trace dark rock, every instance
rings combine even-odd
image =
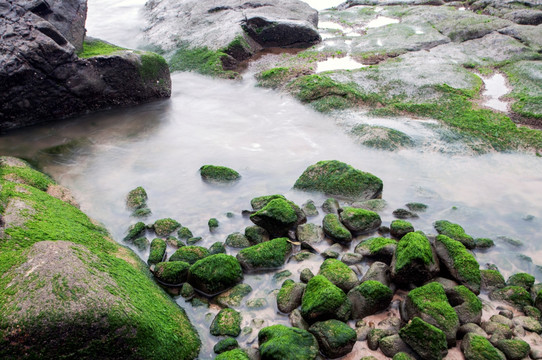
[[[518,316],[514,317],[513,322],[514,326],[518,327],[519,326],[523,328],[528,331],[534,332],[538,334],[542,334],[542,325],[539,320],[531,316]]]
[[[314,335],[318,342],[320,350],[326,357],[333,359],[343,356],[351,352],[355,343],[357,338],[356,333],[349,325],[337,320],[332,319],[326,321],[318,322],[314,324],[309,328],[309,332]]]
[[[306,268],[302,270],[300,274],[300,279],[303,283],[307,283],[315,276],[309,268]]]
[[[134,210],[145,207],[146,206],[146,202],[148,198],[147,194],[144,188],[142,187],[137,187],[129,192],[126,199],[126,206],[130,209]]]
[[[502,301],[511,305],[515,307],[520,310],[522,310],[524,306],[528,306],[532,305],[532,300],[530,294],[523,287],[515,286],[506,286],[506,287],[492,291],[489,295],[490,300],[495,300]]]
[[[348,292],[348,298],[352,306],[352,313],[351,315],[353,319],[360,319],[386,309],[389,305],[393,297],[393,293],[389,287],[377,281],[369,280],[357,286]]]
[[[496,348],[502,351],[505,355],[507,360],[519,360],[523,359],[527,357],[531,349],[528,343],[523,340],[517,339],[505,339],[497,341]]]
[[[458,316],[459,321],[461,325],[469,323],[480,324],[482,316],[482,302],[474,293],[464,286],[458,286],[446,291],[447,296],[450,303],[454,308]]]
[[[389,266],[382,262],[375,261],[371,265],[361,280],[362,283],[370,280],[374,280],[379,282],[389,287],[391,283],[390,276],[390,270]]]
[[[506,285],[505,280],[498,270],[480,270],[481,280],[481,289],[485,291],[489,291],[490,292],[497,289],[504,288]]]
[[[345,253],[341,258],[340,260],[347,265],[354,265],[359,263],[363,260],[363,256],[359,254],[353,253]]]
[[[284,281],[280,290],[277,296],[277,305],[279,310],[284,313],[289,313],[301,305],[301,301],[305,290],[306,285],[301,283],[295,283],[292,279]]]
[[[234,338],[228,337],[226,338],[221,340],[213,347],[213,351],[217,354],[218,354],[238,348],[239,346],[238,342]]]
[[[226,254],[226,250],[224,244],[221,242],[214,242],[209,248],[209,253],[210,255],[221,254]]]
[[[302,205],[302,209],[308,218],[309,217],[317,216],[319,213],[317,209],[313,200],[308,200]]]
[[[392,278],[398,285],[406,285],[412,283],[421,284],[436,276],[439,271],[439,265],[437,257],[433,251],[428,239],[423,234],[417,233],[408,233],[399,241],[391,263],[391,272]]]

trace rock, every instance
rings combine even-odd
[[[178,230],[177,234],[180,240],[187,240],[193,237],[193,235],[192,231],[188,228],[184,226],[183,226]]]
[[[322,205],[322,210],[327,214],[332,214],[339,215],[340,206],[338,201],[334,198],[327,198]]]
[[[339,217],[334,214],[327,214],[323,220],[323,229],[324,233],[335,241],[342,243],[348,243],[352,241],[352,235],[348,229],[341,223]]]
[[[292,249],[292,246],[286,238],[277,238],[272,240],[248,247],[241,250],[237,255],[237,259],[245,271],[252,271],[274,269],[278,268],[284,265],[285,262]]]
[[[390,232],[392,236],[398,239],[400,239],[408,233],[413,232],[414,232],[414,228],[411,223],[403,220],[395,220],[391,222],[390,227]]]
[[[534,276],[531,275],[526,273],[518,273],[511,275],[508,279],[505,285],[512,286],[519,286],[524,288],[525,290],[530,291],[532,286],[534,285],[535,280]]]
[[[251,286],[247,284],[238,284],[232,288],[216,296],[214,300],[217,304],[223,307],[239,307],[243,298],[247,296],[252,290]]]
[[[428,282],[437,282],[441,284],[445,290],[448,297],[449,292],[453,291],[453,287],[454,288],[459,285],[456,281],[442,277],[437,277],[433,279]]]
[[[497,341],[496,348],[502,351],[505,355],[507,360],[519,360],[523,359],[527,357],[531,349],[528,343],[522,340],[518,339],[512,339],[508,340],[506,339]]]
[[[381,329],[371,329],[368,334],[367,337],[367,344],[369,349],[375,351],[378,349],[380,340],[385,337],[393,335],[386,331]]]
[[[419,216],[415,213],[405,209],[400,209],[402,208],[398,209],[397,209],[392,212],[392,215],[397,218],[400,219],[418,218]]]
[[[446,291],[447,296],[450,303],[453,307],[458,316],[459,321],[461,325],[469,323],[480,324],[482,316],[482,302],[474,293],[464,286],[460,285]]]
[[[194,245],[202,241],[203,240],[202,237],[192,237],[188,239],[187,238],[186,243],[188,245]]]
[[[356,322],[356,328],[355,330],[357,334],[357,341],[366,341],[368,336],[370,332],[373,328],[365,323],[365,322],[361,320]]]
[[[371,265],[361,280],[362,283],[370,280],[374,280],[379,282],[389,287],[391,283],[390,278],[390,270],[389,266],[382,262],[375,261]]]
[[[228,336],[237,337],[241,331],[241,327],[240,327],[242,318],[240,313],[233,309],[227,308],[221,310],[216,316],[213,321],[210,328],[210,334],[217,336]]]
[[[245,248],[251,246],[251,244],[245,235],[241,234],[243,233],[236,232],[231,234],[226,238],[225,245],[234,248]]]
[[[324,238],[324,232],[321,226],[311,223],[299,225],[296,229],[296,237],[298,241],[303,242],[310,244],[315,244],[321,242]]]
[[[467,333],[464,337],[461,345],[461,349],[466,359],[467,360],[505,360],[506,358],[504,354],[499,350],[494,347],[487,339],[479,335],[472,333]]]
[[[291,259],[292,259],[298,262],[301,262],[315,257],[315,254],[311,253],[310,251],[302,250],[291,257]]]
[[[301,305],[301,301],[306,285],[301,283],[296,283],[292,280],[289,279],[284,281],[280,290],[277,296],[277,304],[279,311],[288,314]]]
[[[415,357],[407,353],[403,352],[400,352],[395,355],[394,355],[392,359],[395,360],[414,360],[415,358]]]
[[[300,274],[300,279],[303,283],[307,283],[315,276],[309,268],[306,268],[302,270]]]
[[[142,222],[138,222],[135,224],[131,225],[128,229],[127,234],[123,239],[123,241],[130,242],[132,242],[139,237],[140,237],[145,234],[146,229],[146,225]]]
[[[254,211],[257,211],[262,209],[271,201],[277,199],[281,199],[287,201],[287,200],[284,196],[279,194],[274,194],[276,195],[269,195],[257,197],[252,199],[251,201],[251,205]]]
[[[173,253],[169,259],[170,262],[181,261],[186,262],[192,265],[196,262],[210,255],[209,251],[206,248],[198,246],[185,246],[180,248]]]
[[[273,275],[272,280],[275,282],[279,282],[286,279],[287,278],[288,278],[293,275],[292,274],[289,270],[285,270],[278,272]]]
[[[517,286],[506,286],[506,287],[492,291],[489,295],[489,300],[495,300],[502,301],[511,305],[515,307],[520,310],[522,310],[524,306],[528,306],[532,305],[532,300],[530,294],[524,288]]]
[[[435,244],[435,249],[441,264],[451,275],[457,281],[468,288],[476,294],[480,294],[480,289],[481,277],[478,263],[472,254],[466,250],[466,247],[460,242],[443,235],[439,235],[436,239]]]
[[[150,265],[152,264],[156,264],[165,260],[166,254],[166,247],[167,249],[166,241],[162,239],[158,238],[156,238],[151,242],[150,247],[150,252],[147,263]]]
[[[331,319],[337,319],[346,321],[350,317],[351,305],[347,298],[345,293],[339,288],[334,285],[322,275],[317,275],[310,279],[305,290],[302,300],[301,309],[301,313],[304,319],[309,323]]]
[[[485,291],[491,292],[491,291],[502,288],[506,286],[505,280],[498,270],[480,270],[481,278],[481,289]]]
[[[443,288],[439,283],[433,282],[412,290],[409,292],[402,305],[403,309],[402,315],[406,321],[413,319],[414,317],[418,317],[443,331],[446,336],[446,339],[449,346],[454,346],[456,342],[456,334],[459,327],[459,321],[456,313],[449,303]]]
[[[491,322],[496,322],[505,325],[510,328],[514,328],[514,324],[512,320],[511,319],[499,314],[497,315],[492,315],[489,320]]]
[[[226,351],[220,354],[215,357],[215,360],[251,360],[251,359],[244,350],[240,349],[234,349],[232,350]]]
[[[258,338],[261,360],[281,360],[289,358],[292,353],[292,349],[295,349],[296,359],[303,360],[310,360],[315,359],[318,354],[318,343],[314,336],[309,332],[303,329],[287,327],[283,325],[274,325],[261,329],[258,334]]]
[[[4,244],[11,243],[13,247],[0,249],[0,255],[3,273],[1,289],[2,295],[2,332],[0,336],[2,358],[29,357],[55,359],[72,357],[83,349],[96,358],[114,357],[160,359],[170,356],[189,359],[197,357],[201,343],[196,332],[183,310],[151,280],[146,266],[135,253],[110,239],[107,230],[95,223],[77,208],[51,196],[40,188],[3,179],[4,170],[11,171],[2,157],[0,163],[0,196],[3,208],[0,241]],[[158,349],[155,345],[163,341],[169,345]]]
[[[412,203],[407,203],[405,206],[410,210],[416,212],[425,212],[428,206],[426,204],[415,202],[410,202]]]
[[[478,325],[477,324],[469,323],[470,324],[465,324],[460,326],[457,333],[457,339],[459,340],[463,338],[465,334],[469,333],[473,333],[477,335],[484,336],[482,337],[487,338],[489,337],[487,333]]]
[[[380,226],[382,222],[379,215],[375,212],[373,212],[368,210],[350,207],[344,207],[342,212],[340,214],[340,219],[343,224],[351,231],[357,233],[362,233],[371,231],[376,229]]]
[[[389,238],[375,237],[363,241],[358,244],[355,249],[355,252],[365,257],[384,262],[390,265],[397,246],[397,241]]]
[[[393,151],[403,148],[414,147],[414,142],[412,138],[404,133],[395,129],[382,126],[359,124],[350,129],[350,133],[355,139],[360,144],[368,147],[382,150]],[[358,52],[358,48],[362,48],[365,47],[365,51],[367,51],[369,47],[366,42],[357,40],[353,51]],[[375,42],[369,34],[373,32],[373,29],[368,29],[368,33],[364,37],[369,42]],[[375,36],[381,36],[380,34]]]
[[[388,357],[392,358],[398,353],[409,353],[414,354],[414,352],[401,338],[398,334],[393,334],[395,335],[386,336],[380,339],[379,343],[379,347],[383,354]]]
[[[184,298],[190,300],[196,296],[196,293],[194,289],[189,283],[186,282],[182,285],[180,295]],[[189,269],[189,264],[188,267]]]
[[[354,319],[360,319],[384,310],[388,307],[393,297],[393,293],[389,287],[377,281],[371,280],[362,283],[349,291],[347,296],[352,306],[352,312],[351,317]]]
[[[294,188],[307,191],[319,191],[330,195],[342,197],[353,200],[366,200],[379,197],[381,196],[383,185],[381,180],[375,176],[355,169],[349,165],[335,160],[330,161],[321,161],[308,167],[295,183]]]
[[[242,270],[240,265],[236,258],[232,256],[223,254],[211,255],[198,261],[191,266],[189,271],[188,282],[195,288],[204,293],[209,295],[213,295],[228,289],[240,282],[243,278]]]
[[[337,320],[332,319],[326,321],[318,322],[314,324],[309,328],[309,332],[313,334],[317,340],[322,354],[331,359],[341,357],[351,352],[355,343],[357,338],[356,333],[349,325]]]
[[[297,215],[293,207],[287,200],[279,199],[272,200],[260,210],[250,216],[250,220],[268,231],[271,236],[276,237],[285,235],[290,228],[297,222]]]
[[[149,246],[149,240],[145,237],[140,237],[133,240],[133,242],[134,246],[140,251],[145,251]]]
[[[241,175],[236,171],[227,167],[222,166],[210,165],[204,165],[199,169],[201,177],[204,181],[212,183],[229,183],[237,181],[241,178]]]
[[[377,324],[377,328],[384,330],[389,333],[394,334],[398,334],[401,327],[403,325],[401,319],[398,317],[392,316],[390,315],[385,319],[381,321]]]
[[[439,271],[439,265],[438,260],[432,249],[431,245],[428,240],[423,234],[417,233],[408,233],[399,241],[391,263],[391,275],[394,281],[398,284],[404,285],[410,283],[421,284],[436,276]]]
[[[83,1],[54,1],[35,6],[25,6],[25,3],[9,0],[0,11],[2,22],[0,33],[9,34],[0,45],[0,52],[5,54],[0,71],[0,76],[3,80],[0,86],[0,130],[6,130],[51,120],[55,120],[104,108],[132,105],[170,96],[171,84],[167,64],[163,58],[155,54],[139,51],[127,51],[107,45],[108,53],[83,59],[85,52],[76,54],[76,47],[80,49],[84,28],[86,5]],[[94,46],[93,42],[87,39],[85,50]],[[76,43],[71,45],[70,38]]]
[[[499,322],[491,321],[484,321],[481,325],[482,329],[489,335],[491,335],[491,340],[498,336],[498,339],[504,338],[509,339],[513,336],[513,330],[508,326]]]
[[[363,259],[363,256],[359,254],[355,253],[346,253],[341,257],[341,261],[347,265],[353,265],[361,263]]]
[[[146,207],[146,202],[148,198],[147,194],[144,188],[142,187],[137,187],[129,192],[126,199],[126,206],[130,209],[134,210]]]
[[[213,349],[214,353],[218,354],[238,348],[239,348],[239,345],[236,339],[229,337],[226,338],[221,340],[213,347]]]
[[[226,250],[224,244],[221,242],[214,242],[209,248],[209,255],[222,254],[226,254]]]
[[[342,250],[342,246],[338,243],[336,243],[331,246],[321,253],[321,256],[325,259],[333,258],[334,259],[338,259]]]
[[[416,351],[417,354],[423,359],[431,360],[432,359],[439,360],[445,357],[448,352],[448,346],[446,336],[440,329],[424,321],[418,317],[414,317],[408,324],[401,329],[399,333],[402,340]]]
[[[209,231],[213,232],[214,231],[219,227],[219,221],[215,218],[210,218],[208,221],[208,225]]]
[[[164,218],[166,219],[160,219],[155,221],[153,225],[153,230],[155,231],[156,235],[161,237],[165,237],[169,235],[182,226],[182,225],[173,219],[169,218]]]
[[[166,285],[174,286],[178,286],[183,283],[186,282],[188,274],[188,270],[190,266],[188,263],[180,261],[173,262],[161,262],[156,264],[154,271],[154,276],[157,281]]]
[[[247,238],[251,245],[253,245],[261,243],[267,241],[271,240],[270,239],[269,233],[263,228],[256,225],[254,225],[245,228],[245,237]]]
[[[352,207],[365,209],[371,211],[377,212],[381,211],[385,209],[387,205],[386,201],[382,199],[369,199],[371,200],[359,201],[352,203]]]
[[[290,314],[289,316],[290,322],[293,327],[296,327],[304,330],[308,330],[309,326],[305,320],[303,318],[299,309],[294,309]]]
[[[477,249],[486,249],[490,248],[494,246],[494,243],[492,239],[486,238],[475,238],[474,241],[476,250]]]
[[[313,200],[308,200],[302,205],[302,209],[304,213],[305,213],[307,217],[311,217],[319,215],[319,213],[317,209]]]
[[[513,318],[513,323],[515,327],[520,326],[526,330],[529,331],[534,332],[538,334],[542,334],[542,325],[539,320],[531,316],[517,316]]]
[[[359,282],[357,276],[354,271],[341,261],[334,259],[326,259],[320,267],[318,274],[324,276],[336,286],[338,287],[346,293],[351,289],[356,286]]]
[[[542,317],[542,312],[535,307],[533,306],[524,306],[524,309],[523,309],[526,316],[534,318],[534,319],[539,321]]]
[[[435,228],[439,234],[444,235],[452,239],[460,242],[468,249],[475,249],[475,244],[474,239],[470,236],[466,234],[464,230],[460,225],[452,223],[446,220],[439,220],[434,223]]]

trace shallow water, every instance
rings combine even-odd
[[[252,79],[239,82],[212,79],[189,73],[177,73],[172,76],[173,90],[171,99],[127,109],[108,111],[51,124],[23,129],[0,136],[0,153],[33,159],[57,180],[72,189],[83,210],[106,225],[116,240],[121,240],[127,227],[136,221],[124,207],[124,199],[128,191],[138,186],[144,186],[149,195],[149,205],[153,212],[147,223],[163,217],[172,217],[191,229],[195,236],[203,236],[202,246],[225,240],[225,236],[252,224],[240,212],[250,207],[250,198],[280,192],[300,205],[310,198],[320,205],[326,197],[292,190],[292,185],[307,166],[320,160],[337,159],[379,176],[384,182],[383,197],[389,205],[380,213],[385,226],[393,220],[392,211],[408,202],[416,201],[428,204],[428,211],[412,221],[416,229],[432,233],[434,220],[445,219],[459,223],[474,237],[493,237],[503,235],[523,241],[523,246],[514,247],[501,240],[494,249],[476,254],[480,263],[492,262],[500,267],[505,276],[518,271],[527,271],[542,279],[535,265],[541,265],[542,252],[538,243],[542,224],[542,159],[523,154],[488,154],[480,156],[450,155],[453,145],[445,144],[432,129],[436,122],[406,118],[384,119],[370,117],[363,113],[343,112],[326,116],[314,111],[287,95],[255,87]],[[405,132],[416,140],[418,147],[392,153],[361,147],[348,133],[348,128],[359,123],[388,126]],[[278,313],[270,292],[281,285],[272,279],[273,273],[246,275],[245,281],[254,288],[248,299],[265,298],[270,302],[263,310],[251,310],[243,306],[244,326],[250,325],[253,319],[263,319],[264,326],[274,323],[289,324],[287,316]],[[88,24],[89,34],[129,47],[130,32],[116,31],[112,23],[116,11],[104,6],[106,0],[91,0]],[[181,298],[177,298],[197,327],[204,343],[200,358],[212,358],[212,347],[218,339],[209,334],[209,326],[218,308],[194,307]],[[201,181],[198,170],[204,163],[229,166],[241,172],[242,180],[231,186],[213,186]],[[285,266],[299,280],[298,271],[307,266],[317,273],[321,261],[318,257],[298,264],[292,260]],[[257,329],[239,337],[239,343],[250,346],[257,345]],[[128,27],[135,25],[139,8],[134,5],[126,10]],[[52,155],[43,150],[62,144],[71,144],[61,155]],[[218,231],[210,233],[206,223],[213,216],[221,222]],[[360,240],[374,234],[368,234],[355,239],[347,251],[351,251]],[[321,224],[322,214],[308,221]],[[322,251],[330,245],[325,242],[316,247]],[[368,266],[360,265],[360,271],[364,272]],[[148,253],[139,252],[145,261]]]
[[[329,58],[323,61],[317,63],[316,71],[317,73],[326,71],[337,70],[353,70],[361,68],[367,66],[358,62],[349,56],[343,57],[337,57]]]
[[[484,83],[485,88],[481,95],[486,99],[482,104],[483,105],[499,111],[505,112],[508,110],[508,106],[507,102],[500,100],[501,97],[509,93],[510,89],[507,85],[504,75],[496,73],[491,76],[486,77],[480,76]]]
[[[368,28],[375,28],[384,26],[392,24],[399,23],[399,20],[397,19],[392,18],[383,16],[377,16],[377,18],[373,20],[372,20],[365,26]]]

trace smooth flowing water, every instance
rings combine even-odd
[[[413,119],[375,119],[360,113],[344,113],[328,116],[316,112],[287,95],[256,87],[253,80],[235,81],[217,80],[190,73],[172,74],[173,88],[171,99],[131,108],[106,111],[74,119],[19,130],[0,136],[0,153],[33,159],[63,185],[71,188],[83,211],[103,223],[120,242],[127,227],[137,221],[123,205],[127,191],[142,185],[147,191],[152,215],[147,222],[166,217],[175,218],[203,239],[199,245],[208,246],[252,224],[241,212],[250,208],[250,198],[280,192],[300,205],[310,198],[320,205],[326,197],[292,190],[292,185],[307,166],[321,160],[337,159],[379,176],[384,182],[383,197],[389,204],[380,214],[386,226],[393,220],[392,211],[413,200],[429,205],[428,211],[412,221],[416,229],[434,234],[432,223],[440,218],[461,224],[473,237],[492,237],[505,236],[522,241],[522,245],[514,246],[505,239],[497,240],[496,248],[475,254],[481,264],[488,262],[497,264],[506,277],[516,271],[528,271],[542,281],[537,265],[541,265],[540,231],[542,227],[542,160],[534,156],[516,153],[500,153],[477,156],[454,155],[426,146],[392,152],[374,150],[358,145],[345,129],[349,123],[377,124],[396,128],[428,143],[438,142],[439,138],[425,126],[433,122]],[[257,346],[257,328],[274,323],[289,324],[287,316],[278,313],[271,291],[282,283],[272,279],[274,273],[246,275],[245,282],[254,288],[248,299],[266,298],[267,305],[259,309],[243,307],[243,326],[254,326],[254,331],[240,335],[239,343]],[[104,24],[102,39],[123,45],[129,44],[134,19],[128,18],[128,31],[114,31],[119,26],[108,20],[112,13],[103,0],[91,0],[89,6],[88,33]],[[199,331],[204,343],[200,358],[213,358],[212,346],[219,340],[209,334],[209,326],[218,308],[192,307],[180,296],[176,301],[186,309]],[[202,181],[197,170],[206,163],[232,167],[241,173],[242,180],[231,186],[213,186]],[[300,269],[308,267],[316,273],[321,261],[317,258],[299,263],[291,261],[284,267],[292,272],[291,278],[298,280]],[[217,232],[210,233],[206,223],[211,216],[221,221]],[[128,6],[128,14],[137,14],[138,5]],[[320,214],[308,221],[320,224],[322,218]],[[350,251],[368,234],[353,241]],[[64,144],[64,152],[49,149]],[[367,350],[357,348],[352,358]],[[359,273],[366,271],[366,265],[359,265]],[[330,244],[324,243],[317,250],[324,250]],[[139,252],[145,261],[148,253]],[[236,250],[228,249],[228,253],[235,255]]]

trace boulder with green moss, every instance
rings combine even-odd
[[[236,233],[229,234],[226,239],[225,241],[225,245],[234,248],[245,248],[251,246],[251,244],[246,236],[239,232],[234,232]]]
[[[176,261],[174,262],[161,262],[157,264],[154,269],[154,275],[157,280],[161,283],[166,285],[177,286],[187,281],[189,267],[190,269],[190,264],[182,261]]]
[[[321,353],[329,358],[337,358],[345,355],[351,352],[355,343],[356,343],[357,337],[356,332],[348,325],[338,320],[332,319],[315,323],[307,330],[314,335],[318,342]]]
[[[122,241],[131,242],[145,234],[146,228],[145,224],[142,222],[136,222],[138,223],[129,226],[126,236],[122,239],[124,240]]]
[[[440,261],[441,267],[445,268],[452,278],[468,288],[476,294],[480,293],[481,276],[478,262],[474,257],[461,242],[452,239],[444,235],[440,235],[436,237],[435,244],[435,250]]]
[[[150,245],[150,253],[147,262],[149,265],[154,264],[161,262],[165,259],[167,246],[165,239],[156,238],[154,239],[153,239]]]
[[[216,296],[213,300],[219,305],[223,307],[240,307],[242,299],[246,297],[252,291],[252,287],[247,284],[242,283],[236,285],[230,289]]]
[[[240,349],[234,349],[232,350],[226,351],[221,353],[215,357],[215,360],[250,360],[250,358],[244,350]]]
[[[497,270],[491,269],[486,270],[480,270],[481,278],[481,289],[485,291],[492,291],[496,289],[502,288],[506,286],[505,280],[501,273]]]
[[[350,243],[352,240],[352,234],[341,222],[338,215],[332,214],[327,214],[323,220],[323,230],[325,234],[335,241],[342,243]]]
[[[291,312],[295,309],[301,305],[301,301],[306,287],[306,285],[302,283],[297,283],[289,279],[284,281],[277,295],[277,306],[280,311],[287,314]]]
[[[383,189],[383,183],[379,178],[369,173],[358,170],[347,164],[334,160],[322,161],[308,167],[295,183],[293,188],[306,191],[315,191],[322,192],[329,195],[336,196],[352,200],[365,200],[380,197]]]
[[[507,360],[519,360],[527,358],[531,349],[530,345],[526,341],[519,339],[501,339],[495,344],[496,348],[502,351],[506,357]]]
[[[304,242],[310,244],[315,244],[321,242],[324,238],[324,232],[321,226],[312,223],[303,224],[299,225],[296,229],[296,237],[299,242]]]
[[[181,227],[181,224],[175,220],[170,218],[163,218],[165,219],[160,219],[155,221],[153,225],[153,230],[155,231],[156,235],[161,237],[165,237],[171,234],[179,228]]]
[[[126,198],[126,205],[129,209],[134,210],[140,209],[146,207],[146,202],[148,198],[147,194],[144,188],[140,186],[129,192]]]
[[[336,259],[326,259],[322,264],[318,273],[318,275],[322,275],[346,293],[358,284],[359,282],[358,278],[355,272],[345,264],[343,262]]]
[[[380,226],[382,222],[380,216],[375,212],[363,209],[351,207],[344,207],[342,212],[340,214],[340,219],[343,224],[352,232],[357,233],[362,233],[374,230]]]
[[[292,250],[292,246],[286,238],[277,238],[272,240],[248,247],[243,249],[237,254],[237,258],[242,267],[246,271],[253,271],[275,269],[283,266],[288,256]]]
[[[391,286],[390,271],[390,267],[386,264],[382,262],[374,261],[370,266],[366,273],[363,276],[361,280],[362,283],[371,280],[377,281],[387,286]]]
[[[467,333],[463,338],[461,345],[461,349],[464,355],[466,360],[506,360],[505,355],[499,350],[492,345],[485,337],[471,333]]]
[[[443,287],[440,283],[434,282],[425,285],[412,290],[407,295],[402,306],[405,320],[410,320],[415,317],[419,317],[426,322],[442,330],[446,336],[446,340],[449,346],[454,346],[456,342],[456,335],[460,324],[457,314],[448,301]]]
[[[269,195],[261,196],[251,199],[251,206],[255,212],[256,211],[260,210],[263,208],[271,201],[277,199],[287,200],[283,195],[279,194],[275,194],[273,195]]]
[[[517,273],[512,275],[507,279],[506,284],[506,285],[511,286],[520,286],[524,288],[526,289],[524,290],[530,291],[532,286],[533,286],[535,281],[535,277],[527,273]]]
[[[255,225],[251,226],[249,226],[245,228],[245,230],[244,234],[252,246],[253,245],[258,244],[267,241],[271,240],[270,239],[269,233],[263,228],[259,226]]]
[[[529,292],[522,287],[518,286],[506,286],[506,287],[499,289],[493,291],[489,293],[489,297],[491,300],[502,301],[517,308],[517,309],[522,310],[524,306],[529,306],[533,305],[533,302]]]
[[[473,292],[463,285],[453,287],[452,289],[446,291],[450,304],[452,305],[458,316],[459,321],[461,325],[469,323],[480,324],[482,316],[482,302]]]
[[[393,292],[389,287],[375,280],[368,280],[350,290],[347,295],[352,307],[351,317],[354,319],[362,319],[367,316],[371,315],[384,310],[389,306],[393,297]]]
[[[258,334],[258,339],[260,354],[262,360],[278,360],[289,359],[295,356],[295,360],[314,360],[318,354],[318,343],[314,336],[309,332],[302,329],[291,327],[287,327],[283,325],[274,325],[261,329]]]
[[[197,261],[206,257],[210,255],[209,251],[205,248],[200,246],[183,246],[177,250],[170,256],[169,261],[173,262],[177,261],[181,261],[186,262],[190,264],[194,264]]]
[[[390,232],[392,236],[398,239],[400,239],[407,234],[411,232],[414,232],[414,228],[412,224],[410,222],[403,220],[395,220],[391,222],[390,227]]]
[[[331,319],[337,319],[345,321],[350,317],[351,309],[351,305],[345,293],[322,275],[316,275],[309,280],[302,299],[301,309],[301,313],[304,319],[309,323]]]
[[[356,253],[360,254],[364,257],[384,262],[390,264],[394,254],[397,246],[397,242],[393,239],[381,237],[373,237],[375,238],[370,238],[361,242],[356,246],[355,251]]]
[[[285,235],[289,229],[295,225],[298,219],[296,212],[290,203],[286,200],[278,198],[270,201],[261,209],[250,216],[250,220],[259,226],[267,230],[272,236],[276,237]]]
[[[213,183],[230,183],[238,180],[241,178],[240,174],[236,171],[227,167],[222,166],[208,165],[204,165],[199,169],[202,180]]]
[[[445,334],[441,330],[417,317],[414,317],[408,324],[401,329],[399,333],[402,340],[415,350],[420,357],[425,360],[439,360],[445,357],[448,352],[448,348]]]
[[[224,243],[220,242],[214,242],[209,248],[209,253],[210,255],[221,254],[221,253],[224,254],[226,253],[226,249],[225,248]]]
[[[474,249],[476,245],[474,240],[471,236],[466,234],[464,230],[460,225],[452,223],[446,220],[439,220],[434,223],[434,227],[440,235],[444,235],[455,240],[460,242],[468,249]]]
[[[0,334],[0,358],[8,359],[24,357],[56,359],[63,358],[100,358],[153,359],[176,358],[192,359],[198,356],[200,340],[183,310],[153,282],[146,265],[130,250],[112,241],[107,231],[75,207],[46,193],[42,189],[0,177],[0,214],[3,220],[0,226],[0,274],[0,315],[2,319]]]
[[[217,354],[221,354],[221,353],[239,348],[239,345],[236,339],[230,337],[226,337],[226,338],[221,340],[213,347],[213,351]]]
[[[192,265],[189,270],[188,282],[197,289],[206,294],[211,295],[217,294],[230,288],[240,282],[243,278],[242,268],[236,258],[232,256],[224,254],[216,254],[203,258]]]
[[[219,311],[219,312],[215,317],[211,325],[210,330],[210,334],[217,336],[229,336],[236,337],[240,334],[241,330],[241,324],[242,318],[240,313],[233,309],[226,308]]]
[[[183,226],[178,230],[177,234],[180,240],[187,240],[193,237],[193,233],[192,232],[188,227]]]
[[[439,263],[437,258],[428,239],[422,234],[418,232],[411,232],[402,237],[398,243],[391,264],[391,275],[395,282],[401,285],[414,284],[421,284],[435,277],[439,271]]]

